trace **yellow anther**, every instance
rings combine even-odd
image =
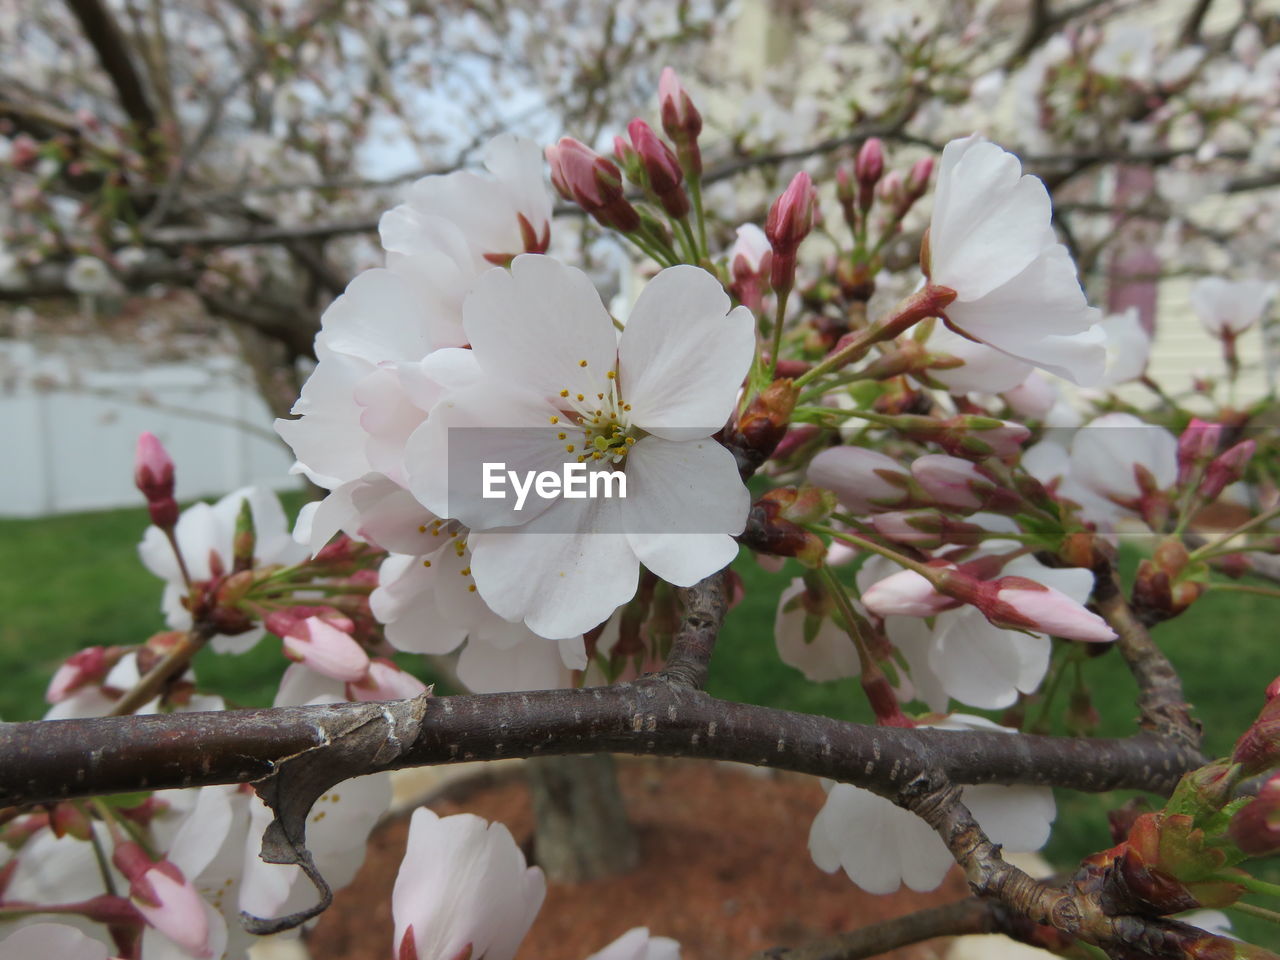
[[[569,395],[569,391],[566,389],[561,390],[559,395],[563,398],[567,398]]]
[[[630,404],[624,404],[623,406],[623,410],[626,411],[630,411],[632,408]]]
[[[580,393],[576,395],[576,399],[579,401],[583,401],[585,398],[583,394]]]
[[[606,375],[608,379],[612,380],[616,378],[616,371],[608,371]]]
[[[567,438],[567,434],[563,432],[557,433],[557,439],[561,440],[565,440]]]
[[[470,566],[460,569],[460,575],[465,576],[469,576],[471,572]]]
[[[418,530],[419,533],[425,533],[427,529],[426,525],[425,524],[423,525],[419,525]]]
[[[432,566],[432,564],[430,560],[424,560],[422,565],[426,568],[428,568]]]
[[[600,400],[604,400],[604,393],[597,393],[596,397]]]
[[[579,361],[579,366],[583,368],[588,367],[588,361],[585,359]]]
[[[476,592],[477,588],[475,584],[473,583],[468,586],[469,593],[470,592]]]
[[[559,421],[559,417],[554,415],[549,417],[550,424],[557,424]]]
[[[627,437],[625,441],[628,446],[633,445],[637,440],[633,437]]]
[[[570,453],[574,452],[575,448],[574,444],[568,444],[565,448],[566,452],[570,452]]]

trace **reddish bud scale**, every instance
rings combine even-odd
[[[861,685],[875,715],[877,725],[904,728],[913,728],[916,724],[902,712],[896,693],[883,674],[878,671],[874,677],[861,677]]]
[[[823,562],[826,554],[826,546],[818,536],[782,516],[784,505],[777,497],[771,498],[767,495],[752,505],[744,532],[739,538],[742,543],[755,551],[773,556],[794,557],[807,567],[815,568]]]
[[[1280,696],[1269,699],[1254,722],[1237,741],[1232,754],[1232,761],[1241,765],[1243,776],[1252,776],[1280,765]]]
[[[725,437],[725,445],[753,470],[772,456],[786,432],[799,394],[790,378],[774,381],[751,401],[736,423],[729,428]]]
[[[812,228],[816,211],[817,195],[811,179],[805,171],[798,172],[781,196],[771,205],[766,221],[765,232],[773,251],[770,275],[771,286],[778,293],[790,292],[794,284],[797,250]]]

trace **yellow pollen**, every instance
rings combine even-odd
[[[431,567],[432,564],[430,560],[424,560],[423,562],[423,566],[427,568]]]
[[[473,583],[468,586],[469,593],[470,592],[476,592],[477,588],[475,584]]]
[[[583,394],[580,393],[576,395],[576,399],[579,401],[583,401],[585,398]]]
[[[567,438],[567,434],[563,432],[557,433],[557,439],[561,440],[565,440]]]
[[[604,393],[597,393],[596,397],[600,400],[604,400]]]
[[[588,367],[588,361],[585,359],[579,361],[579,366],[583,368]]]
[[[585,455],[579,454],[576,459],[578,463],[582,463],[586,460]]]
[[[567,398],[569,395],[569,391],[566,389],[561,390],[559,395],[563,398]]]
[[[427,529],[426,525],[419,525],[418,530],[419,533],[425,533]]]
[[[612,380],[616,378],[616,371],[609,371],[606,375],[608,379]]]
[[[634,437],[626,437],[625,442],[628,446],[633,445],[636,441]]]
[[[626,411],[630,411],[632,408],[630,404],[624,404],[623,406],[623,410]]]
[[[460,575],[464,576],[468,576],[471,572],[470,566],[460,569]]]
[[[550,416],[549,420],[551,424],[555,424],[559,422],[559,416]]]
[[[565,448],[566,452],[570,452],[570,453],[574,452],[575,446],[572,444],[568,444]]]

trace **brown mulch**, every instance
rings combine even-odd
[[[680,941],[684,960],[746,960],[753,952],[776,945],[793,945],[962,897],[968,893],[961,875],[955,870],[940,890],[924,895],[904,889],[893,896],[871,896],[854,887],[841,872],[830,877],[813,864],[806,848],[809,827],[824,798],[814,779],[790,775],[755,776],[740,769],[694,761],[623,760],[619,764],[620,781],[628,812],[641,842],[642,863],[630,874],[581,885],[551,885],[544,905],[518,955],[518,960],[581,960],[635,925]],[[408,815],[381,824],[372,836],[369,856],[352,884],[341,892],[307,939],[314,960],[385,960],[392,955],[391,891],[405,844]],[[527,851],[533,823],[528,791],[519,775],[478,782],[430,805],[442,816],[465,811],[505,823]],[[946,941],[936,940],[884,955],[899,960],[937,960],[945,954]]]

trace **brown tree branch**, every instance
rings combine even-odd
[[[1095,581],[1094,600],[1101,614],[1117,634],[1116,644],[1139,688],[1140,727],[1164,739],[1180,743],[1197,752],[1201,741],[1202,726],[1192,715],[1183,693],[1180,679],[1172,664],[1151,637],[1146,625],[1137,617],[1124,595],[1117,570],[1108,559],[1094,567]]]
[[[157,118],[141,79],[135,68],[123,33],[102,0],[66,0],[68,6],[80,25],[85,37],[93,47],[101,66],[112,82],[122,108],[135,126],[145,153],[157,126]]]

